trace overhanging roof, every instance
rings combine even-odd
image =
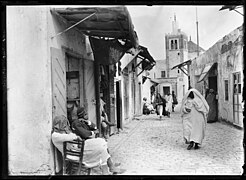
[[[184,62],[183,62],[175,66],[170,70],[172,70],[176,68],[180,68],[186,65],[189,65],[191,62],[191,60],[189,60]]]
[[[142,59],[143,60],[142,65],[143,63],[146,64],[146,68],[145,66],[144,70],[151,70],[156,63],[155,61],[148,51],[149,50],[145,47],[140,45],[140,50],[141,48],[140,54],[139,52],[138,57]]]
[[[198,81],[196,82],[198,83],[204,80],[207,75],[208,75],[212,68],[213,69],[217,64],[218,63],[215,63],[205,66],[200,76]]]
[[[92,7],[70,8],[55,8],[51,10],[54,13],[56,13],[68,21],[72,25],[73,25],[86,18],[86,20],[76,25],[76,28],[80,30],[83,33],[89,36],[103,37],[108,38],[121,39],[131,43],[132,46],[137,47],[138,45],[137,35],[134,29],[130,15],[126,7],[124,6],[116,6],[114,7]],[[93,15],[91,14],[96,13]],[[90,16],[89,18],[86,17]]]
[[[151,70],[156,63],[155,61],[148,51],[149,50],[145,47],[140,45],[139,47],[140,51],[137,56],[139,58],[143,60],[135,67],[135,68],[139,66],[141,63],[142,65],[142,71],[136,76],[138,76],[145,70]]]

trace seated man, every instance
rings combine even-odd
[[[117,125],[108,121],[108,117],[105,111],[104,107],[106,103],[100,98],[100,103],[101,119],[101,125],[103,137],[104,137],[106,141],[109,137],[108,133],[109,129],[110,126],[114,126]]]
[[[95,124],[92,122],[88,120],[88,116],[84,108],[83,107],[79,107],[77,110],[77,115],[78,119],[74,119],[72,122],[71,127],[73,131],[74,132],[80,136],[83,139],[95,138],[99,132]]]
[[[89,130],[86,128],[82,128],[87,126],[81,121],[81,123],[74,123],[74,127],[77,127],[74,129],[79,129],[81,132],[82,138],[86,138],[84,149],[83,164],[90,167],[96,166],[100,164],[101,166],[103,176],[104,175],[115,174],[119,174],[124,172],[125,171],[121,169],[117,169],[114,164],[113,164],[110,156],[108,152],[107,142],[104,139],[100,138],[93,138],[94,134]],[[63,156],[63,142],[68,141],[72,141],[81,138],[71,131],[68,120],[65,116],[56,116],[53,121],[52,134],[52,141],[53,143],[56,147],[62,154]]]

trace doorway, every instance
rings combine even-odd
[[[164,96],[168,94],[169,92],[170,94],[170,87],[168,86],[163,86],[163,95],[161,96]]]
[[[208,87],[209,89],[213,89],[216,94],[218,93],[217,90],[217,76],[211,76],[209,77],[208,78]],[[218,120],[218,101],[215,97],[215,105],[216,109],[215,110],[216,114],[215,119]]]
[[[117,129],[122,129],[122,114],[121,99],[121,90],[120,92],[121,88],[120,81],[117,81],[116,84],[116,109],[117,125]]]

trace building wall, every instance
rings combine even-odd
[[[206,65],[215,63],[216,61],[218,64],[218,74],[217,78],[218,98],[218,117],[233,122],[233,72],[241,72],[241,82],[243,82],[243,42],[242,43],[243,35],[243,30],[241,26],[222,38],[215,44],[201,55],[194,60],[191,65],[191,81],[193,87],[200,87],[201,91],[204,95],[205,89],[204,82],[196,83],[202,70]],[[229,80],[229,100],[225,102],[225,87],[224,80]],[[221,46],[226,45],[231,41],[233,45],[227,51],[223,52]]]
[[[7,6],[7,79],[8,97],[8,145],[9,171],[10,175],[27,174],[49,174],[53,171],[50,162],[51,155],[50,152],[50,137],[52,121],[51,81],[50,74],[49,54],[47,50],[47,8],[30,7],[17,6]]]
[[[52,156],[51,145],[52,111],[51,65],[51,60],[50,47],[54,47],[62,50],[62,46],[68,47],[74,52],[80,54],[84,54],[85,50],[84,45],[84,36],[73,29],[52,39],[50,38],[66,28],[64,24],[55,17],[51,15],[49,7],[30,7],[19,6],[17,7],[11,6],[7,8],[7,63],[8,103],[8,133],[9,169],[10,175],[27,174],[42,174],[46,175],[54,173],[54,164]]]

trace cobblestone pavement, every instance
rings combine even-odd
[[[227,124],[218,122],[210,124],[207,124],[206,136],[200,149],[196,150],[192,149],[187,151],[187,144],[184,143],[182,135],[182,121],[179,113],[173,112],[170,119],[166,117],[161,120],[154,114],[148,115],[144,115],[127,124],[120,133],[113,135],[109,138],[108,144],[112,157],[115,162],[122,162],[120,167],[128,170],[122,175],[241,175],[243,172],[242,166],[244,162],[244,157],[242,144],[243,140],[243,131]]]

